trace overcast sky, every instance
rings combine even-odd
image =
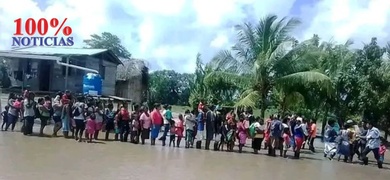
[[[390,0],[240,0],[0,0],[0,49],[9,49],[12,41],[11,37],[15,30],[14,19],[21,18],[33,18],[38,19],[42,17],[51,18],[68,18],[67,25],[73,27],[73,35],[76,42],[75,47],[83,47],[82,40],[88,38],[90,34],[99,33],[106,31],[118,35],[122,40],[123,45],[132,53],[133,57],[147,60],[152,69],[173,69],[180,72],[193,72],[195,68],[195,59],[198,52],[202,54],[204,61],[208,61],[217,51],[231,47],[235,40],[235,34],[233,26],[245,22],[251,22],[255,23],[264,15],[272,13],[281,17],[288,16],[300,18],[303,23],[293,34],[299,39],[309,38],[315,33],[320,35],[323,40],[333,39],[338,42],[343,42],[351,37],[355,42],[355,46],[361,46],[363,41],[368,42],[372,36],[377,36],[381,43],[389,40],[390,24]]]

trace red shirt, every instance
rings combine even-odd
[[[155,125],[162,125],[162,117],[159,111],[155,109],[156,110],[153,110],[151,114],[152,124]]]

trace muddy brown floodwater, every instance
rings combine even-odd
[[[243,179],[247,180],[268,179],[282,180],[287,179],[311,180],[340,179],[344,180],[385,179],[390,177],[390,171],[385,169],[378,169],[373,165],[364,167],[356,164],[347,164],[335,161],[323,160],[321,153],[315,155],[309,154],[303,154],[301,160],[297,160],[269,157],[262,154],[258,155],[251,154],[249,147],[244,154],[179,148],[163,147],[159,143],[155,146],[145,145],[136,145],[128,143],[110,142],[99,141],[99,143],[90,144],[86,143],[79,143],[71,139],[28,136],[24,136],[19,132],[0,132],[0,180],[43,180],[47,179],[58,180],[123,180],[127,179],[136,180],[140,179],[181,180],[218,180]],[[47,127],[46,134],[50,133],[52,127]],[[19,124],[16,129],[21,129]],[[35,133],[39,129],[34,128]]]

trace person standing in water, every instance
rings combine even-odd
[[[102,130],[104,118],[104,113],[103,108],[99,108],[99,106],[96,106],[95,109],[95,120],[96,124],[94,138],[96,140],[98,140],[99,134],[100,131]]]
[[[206,131],[206,140],[205,149],[208,150],[209,150],[210,144],[213,139],[215,132],[214,133],[215,128],[214,127],[215,115],[213,111],[215,109],[213,109],[214,107],[212,106],[210,107],[206,107],[207,110],[206,115],[205,121]]]
[[[283,125],[282,123],[276,115],[275,115],[269,126],[270,137],[270,141],[269,145],[268,154],[272,156],[276,156],[276,149],[280,147],[280,140],[282,139],[283,131]]]
[[[8,115],[8,121],[4,130],[7,131],[10,126],[12,125],[11,130],[13,131],[19,116],[20,110],[21,112],[21,107],[15,107],[14,104],[17,100],[17,96],[13,93],[11,93],[9,94],[8,103],[9,108]]]
[[[62,128],[61,115],[63,106],[60,100],[61,99],[60,95],[58,95],[54,98],[53,105],[53,118],[54,122],[53,133],[52,137],[57,137],[57,135],[58,131]]]
[[[127,103],[124,102],[117,115],[117,125],[118,123],[120,141],[123,142],[127,142],[129,134],[130,128],[130,114],[127,108]]]
[[[315,152],[314,141],[316,137],[317,133],[316,119],[311,119],[309,134],[309,147],[310,151],[314,152],[313,153]]]
[[[72,110],[72,108],[70,104],[70,100],[63,96],[61,100],[63,105],[61,116],[62,124],[62,129],[64,136],[64,138],[69,138],[69,134],[71,123],[70,125]]]
[[[176,129],[177,141],[176,146],[179,147],[180,147],[181,140],[183,136],[184,128],[184,118],[182,114],[179,114],[178,119],[179,117],[179,120],[176,124]]]
[[[163,118],[161,114],[160,113],[161,105],[159,103],[155,103],[157,104],[154,104],[154,109],[151,114],[152,125],[151,136],[151,145],[155,145],[155,142],[157,138],[161,128],[161,126],[163,123]]]
[[[242,153],[242,150],[246,142],[248,136],[249,122],[248,117],[242,116],[241,115],[240,120],[237,124],[237,129],[239,141],[239,153]]]
[[[43,97],[45,98],[41,98],[38,100],[38,104],[37,106],[39,113],[39,118],[41,122],[40,130],[39,135],[40,136],[44,136],[44,132],[43,134],[44,129],[48,122],[51,118],[52,107],[51,106],[51,98],[48,96]]]
[[[113,104],[110,100],[105,111],[106,121],[106,125],[105,140],[107,141],[109,139],[109,135],[111,131],[115,131],[115,119],[116,111],[113,110]]]
[[[196,121],[193,114],[189,111],[191,110],[186,110],[185,113],[184,117],[185,119],[184,126],[185,124],[185,139],[186,143],[185,148],[188,148],[193,147],[194,139],[194,129],[196,125]]]
[[[205,110],[201,110],[198,112],[197,119],[197,131],[196,135],[197,133],[196,140],[197,138],[196,147],[198,149],[202,148],[201,147],[202,142],[203,138],[204,126],[205,126],[204,121],[204,115],[203,111]]]
[[[75,135],[75,140],[80,142],[82,141],[82,137],[85,129],[85,108],[84,99],[83,97],[79,97],[78,96],[77,101],[73,106],[73,111],[72,113],[76,128]]]
[[[152,123],[152,121],[149,112],[148,108],[146,106],[142,107],[143,111],[143,112],[140,117],[141,129],[141,144],[145,144],[145,140],[150,138],[150,130]]]
[[[253,123],[251,125],[255,129],[254,134],[252,138],[252,149],[254,150],[254,154],[258,154],[258,152],[261,148],[261,145],[264,138],[264,134],[265,126],[264,128],[263,123],[260,117],[257,117]]]
[[[294,133],[295,146],[294,153],[294,158],[299,159],[300,157],[300,152],[302,145],[304,141],[304,135],[305,137],[304,131],[302,127],[302,120],[304,120],[300,117],[298,117],[296,121],[296,124],[294,128]]]
[[[371,152],[373,152],[374,156],[377,161],[378,168],[383,168],[383,163],[380,159],[379,148],[380,150],[380,131],[375,127],[373,122],[368,122],[367,125],[367,130],[368,128],[367,134],[366,136],[362,136],[359,138],[364,138],[367,140],[367,144],[361,155],[363,162],[364,165],[368,165],[368,159],[367,154]]]
[[[24,108],[23,115],[25,119],[24,122],[23,134],[26,135],[31,135],[33,132],[34,120],[36,115],[35,113],[36,103],[34,100],[35,95],[33,93],[29,93],[29,94],[25,100],[24,104]]]

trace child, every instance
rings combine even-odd
[[[94,139],[97,140],[98,140],[99,132],[102,128],[103,126],[104,117],[104,113],[99,107],[95,107],[95,124],[96,122],[95,130]]]
[[[180,145],[181,140],[183,136],[184,128],[184,119],[182,114],[179,114],[179,120],[176,125],[176,129],[175,129],[177,137],[178,137],[177,140],[176,146],[179,147]]]
[[[386,145],[386,140],[383,138],[381,138],[381,144],[379,150],[379,154],[380,156],[379,161],[383,163],[384,161],[384,155],[386,151],[386,147],[385,143]]]
[[[9,106],[5,106],[5,110],[1,113],[2,119],[3,117],[3,122],[1,126],[1,130],[2,132],[4,127],[8,121],[8,116]]]
[[[138,133],[139,135],[140,123],[138,117],[134,117],[132,121],[132,125],[131,138],[131,142],[135,144],[138,144],[139,142]]]
[[[287,151],[290,147],[290,142],[291,142],[289,134],[290,134],[289,132],[289,128],[284,128],[283,139],[283,157],[286,158],[287,158]]]
[[[169,146],[170,148],[172,143],[174,148],[175,146],[175,139],[176,133],[175,131],[176,129],[174,121],[172,120],[170,124],[170,132],[169,130],[170,134],[170,139]]]
[[[96,119],[95,114],[90,114],[89,119],[87,121],[86,126],[87,124],[86,131],[88,134],[87,139],[88,137],[88,141],[86,142],[91,143],[95,133],[95,128],[96,124],[95,119]]]

